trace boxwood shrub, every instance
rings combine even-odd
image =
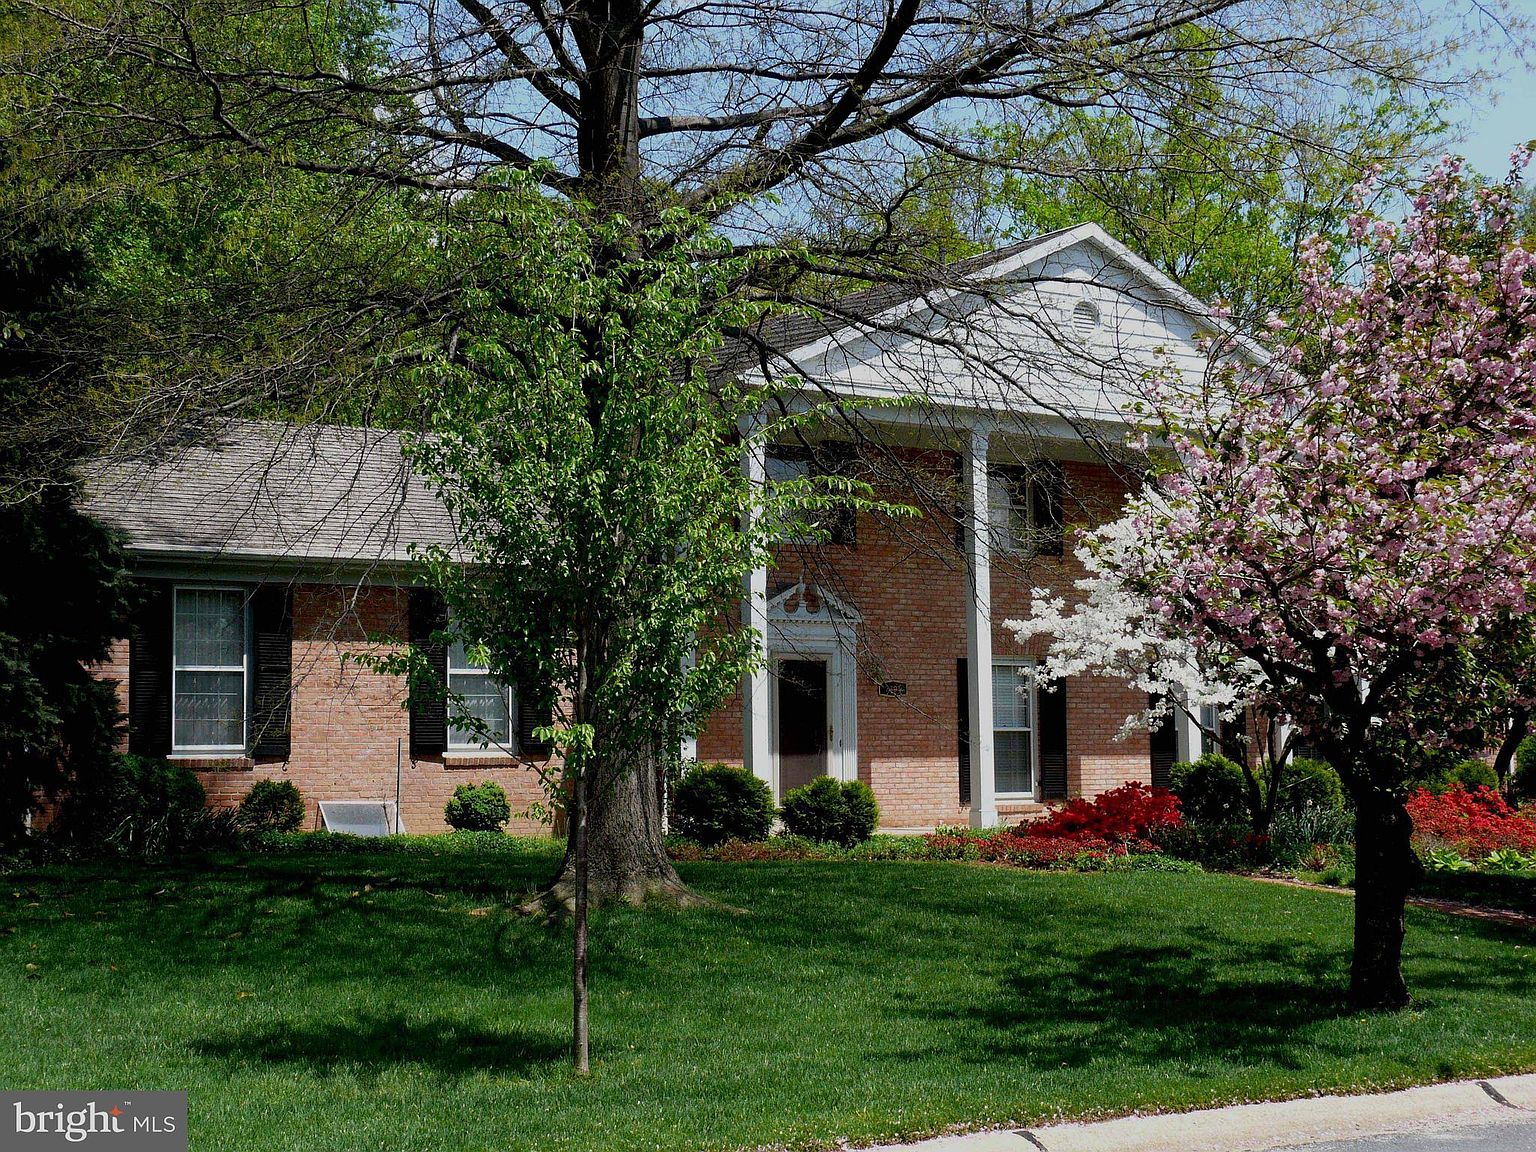
[[[287,780],[260,780],[254,784],[240,803],[238,811],[241,824],[248,829],[259,832],[290,832],[298,830],[303,823],[306,810],[301,794],[294,784]]]
[[[698,764],[687,771],[678,782],[674,792],[671,830],[681,837],[706,847],[712,847],[733,839],[753,844],[766,840],[772,828],[775,812],[771,791],[767,783],[746,770],[723,764]]]
[[[878,806],[871,788],[860,780],[840,782],[830,777],[822,776],[785,795],[780,816],[789,832],[812,840],[838,844],[846,848],[871,838],[878,823]]]
[[[492,780],[479,785],[461,784],[456,787],[445,809],[445,820],[456,831],[497,832],[509,821],[511,813],[506,792]]]

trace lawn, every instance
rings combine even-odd
[[[427,846],[381,844],[366,852],[233,856],[194,867],[77,866],[0,879],[0,1083],[15,1088],[188,1089],[193,1147],[203,1150],[681,1149],[867,1142],[968,1124],[1019,1123],[1536,1069],[1536,933],[1416,911],[1411,916],[1409,976],[1418,1008],[1395,1017],[1353,1017],[1340,1006],[1350,901],[1340,896],[1214,875],[1028,873],[987,866],[927,863],[697,863],[683,870],[696,889],[744,911],[606,911],[594,922],[594,1078],[576,1082],[564,1070],[569,935],[507,909],[553,865],[549,845],[511,842],[490,853],[444,839]]]

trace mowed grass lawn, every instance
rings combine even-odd
[[[1169,1108],[1536,1069],[1536,933],[1415,911],[1407,965],[1418,1008],[1393,1017],[1351,1016],[1340,1004],[1351,908],[1347,898],[1226,877],[1147,874],[1058,875],[935,863],[694,864],[683,872],[696,889],[743,911],[605,911],[594,921],[594,1077],[577,1082],[565,1070],[569,931],[518,916],[507,907],[553,867],[552,845],[512,842],[491,853],[443,839],[430,846],[381,844],[364,853],[228,856],[194,867],[77,866],[0,879],[0,1084],[15,1089],[183,1089],[190,1092],[192,1147],[211,1150],[692,1149],[866,1142],[976,1125]]]

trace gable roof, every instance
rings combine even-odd
[[[934,265],[904,282],[877,285],[824,304],[819,312],[769,316],[742,336],[730,359],[731,369],[756,376],[766,366],[776,374],[796,372],[837,392],[860,391],[833,363],[888,360],[895,347],[969,315],[972,308],[1011,299],[1020,312],[1033,314],[1036,336],[1062,332],[1060,324],[1047,316],[1046,295],[1066,283],[1059,274],[1066,265],[1094,266],[1106,272],[1079,279],[1124,303],[1181,316],[1188,328],[1217,336],[1222,354],[1261,364],[1269,356],[1262,346],[1231,326],[1226,318],[1093,222],[1049,232],[959,261]],[[961,389],[949,394],[940,379],[922,381],[915,390],[931,402],[967,407],[975,405],[976,395]],[[1111,357],[1133,373],[1145,367],[1122,349]],[[1027,357],[1022,344],[1014,347],[1014,369],[1024,369]],[[1171,343],[1193,353],[1189,339],[1169,332]],[[1100,402],[1090,405],[1095,416],[1115,415]],[[1102,373],[1109,365],[1103,356],[1094,367]],[[1071,343],[1055,338],[1058,352]]]
[[[241,421],[160,459],[95,463],[83,474],[84,510],[121,531],[131,552],[146,558],[211,560],[283,559],[338,567],[402,563],[411,559],[411,545],[453,547],[457,537],[448,510],[404,460],[399,433],[362,428]]]

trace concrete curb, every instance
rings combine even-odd
[[[885,1152],[1267,1152],[1274,1149],[1431,1129],[1437,1131],[1474,1124],[1491,1124],[1524,1119],[1536,1123],[1536,1074],[1426,1086],[1381,1095],[1320,1097],[1235,1106],[1189,1113],[1134,1116],[1101,1122],[1059,1124],[1032,1129],[1002,1130],[939,1138],[906,1145],[888,1146]]]

